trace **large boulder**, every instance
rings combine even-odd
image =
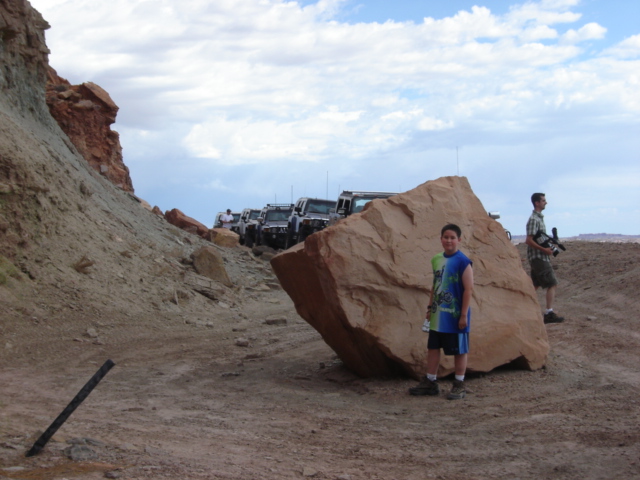
[[[206,246],[200,248],[191,255],[196,272],[201,275],[216,281],[226,286],[230,287],[233,285],[224,266],[224,261],[222,256],[214,246]]]
[[[219,246],[224,247],[231,248],[239,246],[239,235],[229,229],[223,228],[215,228],[210,230],[205,238],[215,244]]]
[[[472,313],[468,372],[485,372],[509,363],[528,369],[538,369],[544,365],[549,349],[546,332],[536,294],[515,247],[508,239],[502,226],[489,216],[464,177],[446,177],[427,182],[408,192],[369,203],[361,213],[352,215],[335,225],[308,237],[306,241],[274,257],[271,264],[284,289],[294,301],[298,313],[317,330],[349,369],[362,376],[381,376],[404,372],[416,378],[426,372],[427,334],[421,331],[433,281],[430,263],[432,256],[441,251],[440,230],[446,223],[455,223],[462,228],[461,250],[473,260],[475,286],[471,305]],[[453,357],[442,356],[440,376],[453,372]]]
[[[205,238],[209,231],[208,227],[193,218],[186,215],[179,209],[175,208],[169,211],[166,211],[164,217],[170,224],[189,232]]]

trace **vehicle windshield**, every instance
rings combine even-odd
[[[232,213],[233,219],[234,219],[233,222],[236,223],[239,221],[241,214],[239,213]]]
[[[313,199],[308,201],[307,208],[307,212],[310,213],[329,214],[329,210],[335,206],[335,201]]]
[[[249,220],[256,220],[260,215],[260,210],[251,210],[249,216]]]
[[[291,213],[291,210],[270,210],[266,212],[265,219],[266,222],[281,221],[287,221]]]

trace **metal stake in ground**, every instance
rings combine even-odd
[[[40,452],[55,433],[75,410],[86,398],[113,366],[115,365],[113,361],[109,359],[103,365],[84,386],[56,419],[52,423],[47,430],[43,433],[26,454],[26,457],[34,456]]]

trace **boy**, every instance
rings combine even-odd
[[[444,350],[444,355],[454,355],[455,377],[452,388],[447,398],[452,400],[465,398],[466,394],[464,383],[469,348],[470,304],[473,288],[472,261],[458,249],[462,231],[457,225],[449,224],[441,229],[441,243],[445,251],[434,256],[431,261],[434,275],[433,287],[423,329],[428,332],[427,374],[418,385],[409,389],[410,395],[438,395],[437,371],[440,363],[440,348]]]

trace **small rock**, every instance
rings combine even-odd
[[[122,473],[118,471],[108,471],[104,473],[105,478],[113,479],[117,479],[122,477]]]
[[[64,452],[71,460],[76,461],[86,461],[93,460],[97,459],[97,455],[95,451],[85,445],[72,445],[71,447],[67,448]]]
[[[593,316],[589,315],[591,316],[587,316],[587,320],[592,321],[598,320],[597,319],[597,317]]]
[[[25,470],[25,467],[19,466],[15,466],[13,467],[6,467],[2,468],[2,471],[9,472],[17,472]]]
[[[249,340],[245,338],[237,338],[235,341],[235,345],[241,347],[248,347],[249,345]]]
[[[287,318],[267,318],[264,323],[268,324],[269,325],[286,325],[288,321]]]
[[[88,336],[91,338],[97,338],[98,336],[98,334],[95,328],[88,328],[86,332],[87,336]]]
[[[310,467],[305,467],[307,466],[303,467],[303,476],[306,477],[315,477],[318,473],[318,471]]]

